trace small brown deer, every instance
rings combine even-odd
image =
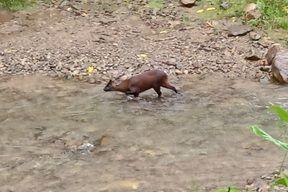
[[[158,94],[158,98],[160,98],[162,94],[160,89],[162,87],[173,90],[174,92],[178,93],[178,92],[175,87],[170,84],[169,83],[167,74],[163,71],[159,70],[155,69],[157,70],[150,70],[134,76],[128,79],[122,81],[120,84],[116,85],[115,86],[111,79],[103,90],[106,92],[109,91],[117,91],[125,93],[127,95],[134,95],[134,97],[138,97],[140,93],[150,89],[153,88],[156,92]]]

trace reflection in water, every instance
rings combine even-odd
[[[190,191],[198,186],[200,191],[206,188],[213,188],[217,186],[244,184],[247,178],[257,176],[275,170],[282,157],[281,151],[251,134],[248,129],[249,125],[258,123],[268,128],[273,126],[276,118],[267,113],[266,108],[269,102],[280,103],[287,106],[287,88],[269,84],[263,85],[256,83],[244,81],[229,81],[214,77],[198,80],[194,78],[179,85],[182,94],[177,95],[168,90],[163,90],[165,98],[158,100],[154,91],[149,91],[141,95],[138,100],[128,101],[122,94],[114,93],[104,93],[101,86],[73,82],[57,81],[43,77],[31,76],[33,77],[15,77],[2,80],[0,84],[0,143],[0,191],[11,189],[17,191],[107,191],[112,190],[127,191],[136,187],[142,191]],[[269,129],[269,133],[277,134],[277,130]],[[85,151],[85,146],[90,146],[89,150]]]

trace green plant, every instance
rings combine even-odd
[[[281,107],[276,105],[273,105],[270,107],[270,111],[274,112],[278,117],[284,126],[283,133],[283,137],[284,141],[279,140],[281,139],[276,139],[274,138],[263,130],[257,125],[250,126],[250,130],[256,135],[263,139],[272,143],[279,147],[285,151],[285,154],[282,162],[280,166],[280,172],[286,159],[288,150],[288,143],[285,142],[286,138],[287,140],[288,122],[288,111],[285,109]],[[284,177],[282,177],[274,182],[274,185],[280,185],[288,186],[288,178],[285,174]]]
[[[181,21],[184,23],[188,23],[190,20],[190,18],[188,14],[183,14],[181,17]]]
[[[225,10],[220,8],[221,0],[206,0],[208,1],[203,1],[202,5],[203,7],[212,6],[216,8],[214,12],[210,12],[204,11],[201,15],[205,18],[220,18],[227,17],[225,18],[234,17],[239,17],[243,16],[245,6],[249,3],[255,3],[259,9],[262,15],[260,18],[248,21],[248,25],[249,24],[256,26],[263,26],[268,29],[280,28],[288,30],[288,0],[277,0],[273,1],[269,0],[226,0],[231,6]]]
[[[16,11],[22,9],[26,7],[32,3],[32,1],[28,0],[0,0],[0,7],[6,9],[13,11]]]
[[[201,6],[200,6],[204,11],[199,15],[202,16],[205,18],[211,18],[216,19],[225,18],[236,17],[240,17],[243,15],[243,11],[245,6],[247,2],[247,0],[231,0],[227,1],[231,6],[227,9],[225,10],[220,8],[221,0],[210,0],[208,1],[203,1]],[[216,9],[213,11],[208,11],[204,10],[208,7],[213,7]]]
[[[258,0],[255,2],[261,11],[262,15],[263,16],[259,19],[265,24],[266,27],[271,28],[282,28],[288,30],[288,0],[278,0],[274,1],[266,0]]]
[[[157,11],[163,8],[164,6],[164,0],[149,0],[148,2],[148,6],[149,8],[155,10],[153,11]]]
[[[288,187],[288,176],[284,175],[284,176],[274,181],[274,182],[273,186],[278,185],[282,185],[286,187]]]

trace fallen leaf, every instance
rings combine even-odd
[[[205,11],[202,9],[199,10],[195,12],[197,13],[201,13]]]
[[[155,156],[156,154],[156,152],[152,150],[145,150],[144,153],[151,156]]]
[[[87,69],[87,73],[89,74],[93,73],[94,69],[94,67],[93,66],[89,66]]]
[[[86,17],[89,15],[86,13],[81,13],[81,16]]]
[[[207,21],[206,23],[209,27],[213,27],[213,24],[211,22]]]
[[[122,180],[120,181],[116,181],[108,185],[105,189],[111,190],[118,189],[130,189],[137,190],[139,188],[140,182],[135,180]]]
[[[139,188],[139,182],[137,181],[123,181],[119,183],[119,185],[126,188],[137,189]]]
[[[217,8],[213,7],[208,8],[205,10],[209,11],[214,10]]]
[[[137,55],[140,59],[147,60],[148,56],[147,54],[141,54]]]
[[[159,34],[164,34],[169,32],[165,30],[164,30],[159,32],[161,33]]]
[[[100,139],[100,144],[101,146],[106,145],[110,142],[107,140],[109,140],[107,136],[103,135]]]

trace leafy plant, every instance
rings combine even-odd
[[[251,131],[256,135],[260,137],[265,140],[269,141],[282,148],[283,149],[288,151],[288,144],[276,139],[275,139],[271,136],[256,125],[254,125],[250,127]]]
[[[0,7],[6,9],[13,11],[19,10],[24,8],[32,3],[32,1],[26,0],[0,0]]]
[[[264,21],[269,21],[265,23],[267,27],[272,28],[278,28],[276,27],[282,28],[288,30],[288,0],[279,0],[275,1],[265,0],[257,0],[256,3],[257,5],[260,9],[263,16],[262,16],[261,20]]]
[[[260,18],[248,21],[248,25],[249,24],[256,26],[263,26],[269,29],[277,28],[281,28],[287,30],[288,30],[288,0],[277,0],[273,1],[269,0],[228,0],[227,2],[231,5],[228,9],[224,10],[220,8],[221,0],[211,0],[207,1],[203,1],[204,6],[212,5],[216,8],[216,12],[202,12],[204,17],[212,18],[235,17],[240,17],[244,14],[244,10],[245,6],[249,3],[255,3],[259,9],[262,15]]]
[[[163,8],[164,6],[164,0],[149,0],[148,2],[148,6],[149,8],[154,10],[157,11]]]
[[[284,123],[288,123],[288,111],[279,106],[275,105],[272,105],[270,108],[270,110],[277,114],[281,121],[286,122]]]
[[[282,185],[286,187],[288,187],[288,176],[284,175],[286,176],[280,178],[275,181],[274,182],[274,186],[277,185]]]
[[[285,151],[285,155],[282,162],[280,166],[280,172],[286,159],[288,150],[288,143],[285,142],[274,138],[256,125],[254,125],[250,127],[250,130],[256,135],[267,141],[271,142]],[[288,126],[288,111],[281,107],[276,105],[272,105],[270,108],[270,111],[274,112],[278,117],[281,122],[285,125],[284,134],[284,138],[285,140],[287,136]],[[278,179],[274,182],[274,185],[283,185],[287,187],[288,185],[288,178],[285,174],[284,177],[282,177]]]

